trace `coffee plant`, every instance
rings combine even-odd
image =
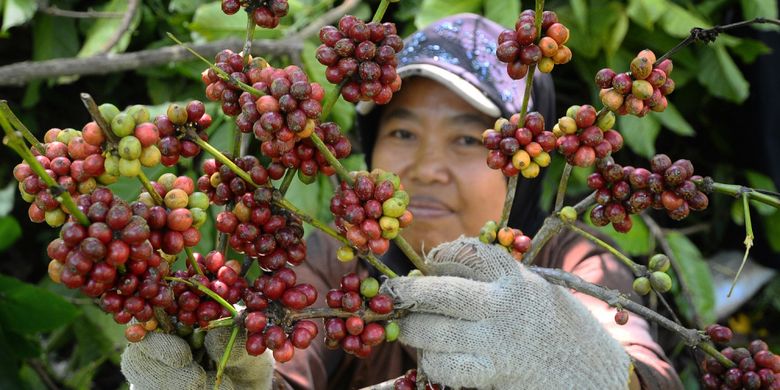
[[[11,110],[7,100],[0,101],[0,123],[5,133],[4,144],[21,157],[12,172],[32,223],[45,223],[60,233],[46,247],[49,280],[81,293],[124,328],[125,340],[138,343],[150,332],[166,332],[187,338],[195,350],[201,349],[204,332],[223,326],[232,329],[226,355],[239,332],[247,332],[246,352],[256,356],[270,349],[276,362],[285,363],[319,336],[328,346],[370,360],[373,346],[397,340],[399,328],[393,320],[405,315],[387,295],[379,293],[381,280],[347,273],[330,291],[320,291],[297,276],[295,268],[308,258],[304,224],[321,230],[342,244],[336,258],[346,263],[360,257],[388,278],[399,276],[377,259],[394,243],[416,267],[415,274],[429,274],[428,266],[403,237],[403,229],[414,222],[400,177],[390,171],[347,169],[352,146],[341,125],[330,120],[337,104],[365,101],[386,105],[402,87],[396,56],[404,47],[397,26],[382,19],[392,1],[382,0],[372,19],[346,14],[318,30],[319,47],[306,47],[316,62],[325,66],[321,75],[295,65],[273,66],[252,48],[256,26],[271,34],[295,8],[283,0],[222,0],[214,11],[247,19],[243,51],[220,48],[210,61],[170,34],[171,38],[202,60],[200,95],[215,103],[196,100],[166,104],[157,116],[145,105],[132,105],[123,110],[107,101],[99,104],[88,94],[80,94],[91,120],[74,128],[50,128],[40,141]],[[503,172],[509,184],[501,220],[486,222],[478,238],[488,245],[500,245],[524,265],[532,265],[540,249],[556,234],[567,228],[611,252],[634,273],[633,290],[663,302],[681,271],[672,254],[653,254],[646,266],[575,224],[582,214],[596,227],[612,226],[616,232],[629,233],[637,216],[652,208],[677,221],[706,208],[719,193],[740,199],[746,228],[744,265],[753,240],[750,205],[757,202],[780,209],[780,198],[774,192],[718,182],[683,156],[653,153],[649,161],[637,167],[622,162],[618,153],[627,142],[624,127],[644,119],[652,111],[665,116],[675,92],[673,55],[695,41],[714,41],[717,33],[745,25],[778,21],[763,18],[710,29],[695,28],[687,39],[662,56],[647,48],[589,76],[600,92],[594,102],[571,105],[550,130],[539,112],[526,112],[535,72],[557,72],[577,60],[578,51],[567,43],[579,32],[538,0],[534,8],[517,12],[497,41],[496,61],[504,62],[510,78],[527,80],[521,112],[499,120],[482,134],[487,166]],[[592,295],[616,307],[614,322],[624,325],[632,314],[642,316],[677,335],[686,346],[696,349],[703,388],[780,388],[780,359],[762,339],[731,347],[733,332],[729,327],[708,323],[705,329],[687,328],[672,313],[672,320],[617,293],[588,283],[559,270],[531,268],[552,283]],[[533,238],[507,225],[518,180],[535,180],[558,157],[563,165],[552,211]],[[327,202],[335,227],[296,204],[288,191],[294,180],[308,186],[335,174],[339,183]],[[572,205],[564,205],[571,173],[585,177],[590,194]],[[424,372],[411,371],[394,382],[395,389],[443,387],[425,382]],[[131,197],[122,197],[114,184],[136,180],[143,190]],[[197,166],[197,175],[161,173],[159,167]],[[232,149],[215,145],[215,137],[235,139]],[[325,295],[328,308],[311,308],[319,295]],[[220,234],[217,240],[206,241],[210,226]],[[259,149],[247,151],[249,137],[258,140]],[[217,369],[217,384],[223,375],[225,356]],[[316,321],[322,321],[324,334],[320,334]]]

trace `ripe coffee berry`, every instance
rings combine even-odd
[[[281,18],[287,15],[289,7],[287,0],[222,0],[221,7],[222,11],[227,15],[231,15],[235,14],[243,7],[250,13],[252,18],[256,25],[265,28],[272,29],[278,26]]]
[[[557,137],[556,146],[559,152],[566,157],[567,162],[575,166],[586,167],[594,165],[597,159],[602,159],[621,149],[623,144],[623,137],[611,127],[615,124],[614,114],[608,112],[599,116],[594,107],[587,105],[573,106],[568,109],[566,116],[559,118],[558,122],[553,128],[552,132]]]
[[[613,69],[605,68],[598,71],[595,77],[595,83],[600,89],[600,100],[610,110],[620,115],[630,114],[640,117],[644,116],[650,111],[663,112],[668,104],[666,96],[674,90],[675,84],[670,77],[673,65],[670,59],[666,59],[657,64],[655,54],[649,50],[643,50],[630,62],[630,72],[617,74]]]
[[[541,168],[547,167],[551,161],[549,153],[555,148],[556,138],[553,133],[544,129],[544,118],[537,112],[530,112],[526,116],[521,127],[519,115],[513,115],[509,120],[502,118],[497,120],[493,128],[484,131],[482,135],[482,143],[488,150],[487,165],[492,169],[500,169],[505,176],[510,177],[519,173],[526,178],[535,178],[539,173]]]
[[[208,136],[206,130],[212,123],[212,117],[205,112],[205,104],[199,101],[195,100],[189,102],[184,106],[175,103],[168,106],[166,113],[156,117],[154,123],[159,134],[159,139],[156,144],[161,156],[160,161],[167,166],[175,165],[181,157],[189,158],[198,155],[202,149],[190,137],[187,131],[192,130],[201,140],[208,141]]]
[[[495,243],[504,247],[510,252],[515,259],[521,260],[523,256],[531,247],[531,238],[523,234],[522,230],[506,227],[499,229],[495,221],[488,221],[480,231],[480,240],[485,243],[490,244]]]
[[[570,61],[572,57],[572,51],[565,45],[569,38],[569,31],[564,25],[558,22],[557,15],[551,11],[544,11],[541,29],[541,35],[537,37],[537,30],[535,24],[535,12],[529,9],[521,13],[515,25],[515,30],[506,30],[499,35],[496,53],[499,61],[507,63],[507,72],[512,79],[524,78],[528,71],[528,66],[536,64],[541,72],[550,73],[556,64],[564,64]]]
[[[397,63],[396,56],[403,48],[403,41],[397,34],[394,23],[366,23],[351,15],[346,15],[338,22],[338,27],[326,26],[320,30],[319,37],[322,44],[317,50],[316,57],[319,62],[327,67],[326,74],[328,81],[334,84],[344,83],[341,92],[343,99],[356,104],[359,100],[372,101],[377,104],[386,104],[401,87],[401,77],[396,73]]]
[[[353,185],[343,182],[331,200],[330,209],[334,216],[336,225],[340,233],[344,235],[356,249],[362,252],[369,251],[378,255],[384,254],[389,247],[389,240],[395,238],[403,227],[408,226],[412,219],[411,212],[406,209],[409,202],[409,195],[401,188],[400,179],[397,175],[379,170],[375,170],[370,173],[364,171],[352,173]]]

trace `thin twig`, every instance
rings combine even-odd
[[[89,9],[86,11],[77,11],[60,9],[56,6],[48,6],[39,8],[39,12],[50,15],[71,18],[81,19],[104,18],[119,18],[125,14],[121,12],[106,12],[96,11]]]
[[[53,380],[47,371],[38,359],[30,359],[25,362],[36,372],[39,377],[44,383],[48,389],[53,390],[59,390],[60,388]]]
[[[107,53],[119,42],[122,37],[129,29],[133,19],[140,4],[140,0],[128,0],[128,5],[122,20],[117,29],[98,52],[97,54],[103,54]]]
[[[561,219],[554,215],[551,215],[546,218],[541,228],[534,236],[531,245],[531,249],[523,257],[522,262],[526,265],[531,265],[542,249],[548,242],[552,238],[560,232],[564,225]],[[589,207],[595,204],[595,192],[593,192],[574,206],[573,206],[578,215],[584,212]]]
[[[744,240],[745,250],[743,258],[739,268],[733,280],[730,288],[727,297],[731,296],[741,273],[746,263],[750,250],[753,245],[754,234],[753,233],[748,197],[746,193],[742,193],[742,199],[744,215],[744,220],[746,231],[746,236]]]
[[[618,250],[604,241],[592,234],[582,229],[574,224],[567,224],[568,228],[578,234],[610,252],[614,256],[628,267],[629,267],[634,275],[638,277],[645,275],[647,271],[645,267],[635,262]]]
[[[730,368],[736,366],[733,362],[724,356],[713,347],[703,333],[696,329],[688,329],[670,320],[656,312],[632,300],[618,291],[587,282],[578,276],[558,269],[531,267],[529,269],[546,279],[550,283],[572,289],[599,299],[611,306],[615,307],[619,306],[656,323],[678,335],[686,345],[698,347],[715,358],[725,367]]]
[[[297,173],[297,169],[291,168],[290,168],[286,170],[285,175],[279,187],[279,190],[283,197],[284,196],[285,196],[287,191],[289,188],[291,184],[293,179]]]
[[[235,343],[240,327],[234,324],[227,344],[218,364],[217,372],[215,380],[214,389],[217,390],[221,387],[220,386],[226,365],[232,352],[232,349]]]
[[[655,240],[659,243],[664,254],[669,258],[671,265],[674,270],[681,287],[681,292],[684,298],[690,307],[694,308],[692,319],[697,327],[702,327],[706,324],[703,324],[695,305],[693,305],[693,299],[687,280],[681,277],[682,273],[681,267],[668,241],[661,228],[650,216],[642,212],[641,217],[647,226]]]
[[[554,212],[560,211],[563,205],[565,199],[565,195],[568,182],[572,170],[572,166],[567,162],[564,167],[559,184],[554,208]]]
[[[714,42],[720,32],[723,32],[728,30],[753,24],[761,24],[766,23],[780,25],[780,20],[767,18],[758,17],[750,20],[733,23],[731,24],[715,26],[709,29],[704,29],[700,27],[695,27],[691,29],[688,37],[687,37],[670,50],[657,59],[654,65],[657,65],[664,60],[670,57],[680,50],[695,42]]]

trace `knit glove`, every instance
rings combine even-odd
[[[399,341],[423,352],[419,365],[430,381],[456,388],[463,387],[510,389],[627,389],[630,361],[629,356],[575,297],[562,287],[552,285],[513,259],[504,249],[494,245],[486,245],[473,238],[461,238],[456,241],[439,246],[430,253],[427,260],[434,276],[392,278],[383,283],[383,291],[394,297],[397,306],[409,308],[410,314],[398,321],[401,329]]]
[[[142,341],[128,345],[121,358],[121,370],[134,390],[170,389],[181,390],[213,390],[216,376],[216,371],[206,372],[200,365],[193,361],[192,353],[187,342],[178,336],[154,332],[149,332]],[[273,360],[269,351],[255,358],[247,354],[245,348],[245,332],[238,333],[219,388],[225,390],[270,389],[273,373]],[[207,332],[205,346],[210,358],[216,362],[220,360],[230,335],[229,328],[221,328]]]

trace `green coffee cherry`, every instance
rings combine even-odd
[[[424,276],[422,273],[419,269],[413,269],[406,275],[409,277],[417,277]]]
[[[664,272],[657,271],[650,274],[650,281],[652,288],[661,293],[667,292],[671,289],[672,285],[672,281],[670,276]]]
[[[576,210],[572,207],[570,206],[566,206],[561,209],[560,213],[560,217],[563,222],[569,224],[574,223],[577,219],[577,214]]]
[[[374,277],[369,277],[361,281],[360,287],[360,291],[361,295],[367,298],[371,298],[377,295],[379,290],[379,283]]]
[[[394,192],[393,197],[398,199],[402,201],[404,205],[404,207],[408,206],[410,199],[409,195],[406,191],[402,190],[398,190]]]
[[[390,198],[383,202],[382,207],[383,211],[383,215],[390,217],[398,218],[404,214],[406,207],[401,199],[395,198]]]
[[[353,249],[349,246],[344,246],[340,247],[337,251],[337,259],[341,262],[350,262],[354,260],[355,254]]]
[[[120,175],[127,177],[135,177],[139,175],[141,171],[141,166],[140,161],[136,159],[131,160],[120,158],[118,166]]]
[[[387,342],[391,342],[396,341],[398,337],[400,332],[400,328],[396,322],[388,322],[386,326],[385,327],[385,339]]]
[[[650,292],[651,288],[650,280],[646,277],[640,277],[635,279],[632,286],[635,292],[641,295],[646,295]]]
[[[119,141],[118,148],[118,152],[120,157],[127,160],[133,160],[137,159],[141,156],[142,150],[142,146],[140,142],[137,137],[131,136],[126,136]]]
[[[567,109],[566,114],[567,117],[574,118],[576,117],[576,114],[580,107],[579,105],[572,105]]]
[[[192,226],[196,228],[200,228],[204,224],[208,218],[208,215],[203,209],[195,207],[197,208],[191,208],[189,209],[193,218]]]
[[[102,117],[109,123],[113,122],[114,117],[118,115],[120,111],[115,105],[108,103],[104,103],[99,106],[98,109]]]
[[[136,125],[134,120],[130,115],[123,113],[118,113],[111,121],[111,130],[119,137],[125,137],[133,134]]]
[[[203,210],[207,209],[209,205],[208,195],[202,192],[193,192],[188,198],[188,203],[187,207],[191,209],[194,208],[199,208]]]
[[[50,211],[45,211],[45,220],[48,225],[52,227],[58,227],[64,224],[66,220],[67,216],[59,207],[55,209]]]
[[[317,176],[315,175],[309,176],[302,173],[302,171],[298,170],[297,175],[298,179],[304,184],[311,184],[315,182],[317,178]]]
[[[611,111],[607,111],[607,113],[597,119],[597,123],[596,124],[602,131],[606,131],[612,129],[615,124],[616,120],[615,114]]]
[[[150,122],[151,117],[148,109],[143,105],[133,105],[129,107],[124,111],[132,117],[136,124],[142,124],[140,123]]]
[[[651,271],[655,271],[666,272],[670,269],[670,259],[664,254],[657,254],[652,256],[649,262],[648,266]]]

